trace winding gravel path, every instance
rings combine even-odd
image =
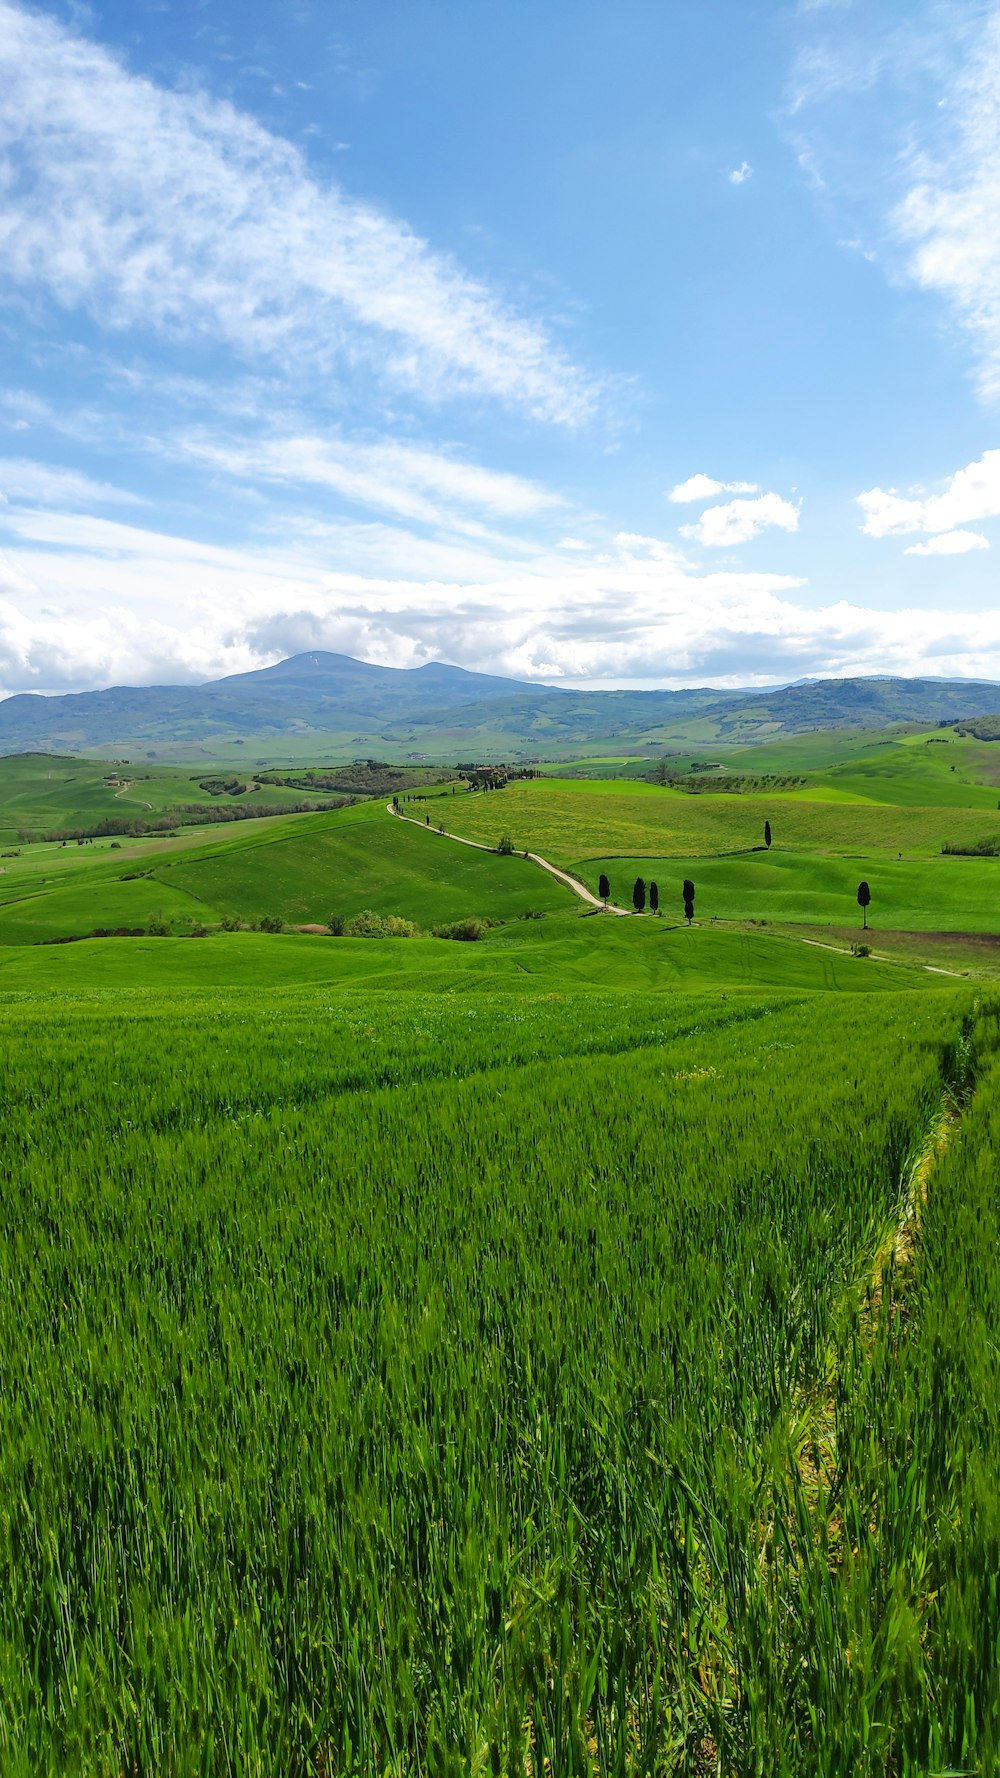
[[[570,874],[560,869],[536,853],[527,852],[527,859],[567,887],[578,897],[595,910],[622,917],[634,917],[630,910],[604,904],[599,898],[594,896],[585,886]],[[449,832],[445,830],[441,836],[463,845],[495,854],[495,848]],[[426,831],[428,827],[426,821],[405,815],[388,803],[385,808],[390,815],[413,824]],[[441,832],[436,826],[432,831]]]

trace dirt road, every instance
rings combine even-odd
[[[614,906],[607,906],[573,876],[555,866],[536,853],[527,852],[527,859],[567,887],[577,896],[595,910],[622,917],[634,917],[632,911]],[[441,836],[472,848],[494,853],[496,848],[445,831]],[[425,821],[404,814],[390,803],[385,806],[389,814],[426,830],[428,825]],[[434,826],[433,831],[438,832],[438,828]]]

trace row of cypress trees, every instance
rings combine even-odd
[[[637,914],[644,913],[647,902],[647,892],[650,912],[657,915],[659,908],[659,892],[657,883],[651,880],[648,886],[641,876],[635,879],[632,892],[633,908]],[[694,916],[695,886],[691,880],[685,878],[682,891],[685,918],[690,926]],[[872,897],[868,881],[862,881],[858,886],[857,901],[862,910],[864,926],[867,930],[867,911]],[[599,894],[606,908],[611,894],[610,882],[606,874],[602,873],[599,879]]]
[[[656,914],[659,910],[659,892],[657,883],[651,880],[648,886],[641,876],[634,881],[632,893],[632,901],[635,912],[639,914],[644,912],[648,901],[650,912]],[[695,888],[692,881],[685,879],[683,885],[684,912],[689,925],[693,919],[694,911]],[[599,879],[599,894],[606,908],[611,894],[610,882],[606,874],[602,873]]]

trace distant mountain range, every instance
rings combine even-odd
[[[857,678],[800,683],[775,690],[579,691],[474,673],[441,662],[407,670],[378,667],[336,653],[316,652],[294,656],[268,668],[193,686],[119,687],[66,695],[17,694],[0,702],[0,752],[144,753],[146,757],[199,759],[247,745],[272,757],[356,753],[441,759],[560,757],[585,748],[661,750],[671,744],[744,743],[819,728],[877,729],[893,722],[938,723],[1000,713],[1000,684],[930,679]]]

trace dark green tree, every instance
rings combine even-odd
[[[655,881],[651,881],[649,885],[649,905],[651,913],[655,915],[658,913],[659,903],[658,887]]]
[[[764,827],[764,841],[766,849],[770,849],[772,842],[772,834],[769,820],[766,819]]]
[[[610,883],[607,875],[602,873],[599,878],[599,896],[603,901],[606,909],[610,896]]]
[[[695,887],[692,881],[685,879],[683,885],[684,914],[690,926],[694,916]]]
[[[869,885],[866,881],[862,881],[859,885],[857,893],[857,901],[863,912],[863,927],[867,930],[867,910],[871,900],[871,894]]]
[[[643,912],[646,904],[646,886],[643,878],[637,877],[633,886],[632,899],[635,912],[639,914]]]

